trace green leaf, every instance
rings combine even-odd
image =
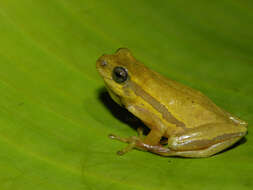
[[[8,0],[0,2],[0,190],[16,189],[21,190],[57,190],[110,189],[153,190],[178,189],[211,190],[215,189],[230,190],[246,190],[253,188],[253,147],[251,130],[253,107],[252,95],[253,91],[253,24],[253,2],[248,0],[212,1],[165,1],[141,0],[137,1],[99,0],[35,0]],[[121,118],[117,115],[117,107],[104,92],[103,83],[95,68],[95,60],[104,53],[112,53],[119,47],[129,47],[136,57],[152,69],[166,76],[202,91],[221,107],[249,122],[249,132],[244,143],[220,154],[207,159],[190,159],[162,157],[149,153],[135,150],[121,157],[114,153],[126,145],[110,140],[106,135],[113,133],[123,136],[129,136],[137,134],[126,122],[127,114]]]

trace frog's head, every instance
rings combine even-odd
[[[129,84],[132,79],[132,78],[136,78],[135,75],[136,70],[138,66],[138,64],[136,60],[132,55],[130,51],[126,48],[121,48],[117,50],[115,54],[109,55],[103,55],[97,60],[96,67],[99,73],[104,80],[107,89],[110,95],[115,102],[122,106],[124,103],[123,104],[124,99],[128,98],[132,98],[135,96],[134,95],[128,87]]]

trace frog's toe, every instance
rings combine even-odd
[[[128,152],[135,148],[136,144],[136,141],[133,141],[131,142],[123,149],[119,151],[117,151],[117,154],[121,156],[122,155],[123,155]]]
[[[117,155],[121,156],[125,154],[126,153],[122,150],[118,150],[120,151],[117,151]]]
[[[129,143],[129,138],[123,138],[113,134],[109,134],[109,138],[123,142],[128,143]]]
[[[109,138],[118,140],[121,139],[119,136],[113,134],[109,134],[108,136]]]
[[[116,135],[112,134],[109,134],[109,138],[123,142],[128,143],[132,143],[134,141],[138,141],[139,139],[140,138],[136,136],[132,136],[127,138],[120,137]]]

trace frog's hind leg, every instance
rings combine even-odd
[[[235,143],[243,137],[239,137],[231,139],[215,144],[214,144],[207,148],[196,150],[185,150],[187,151],[181,150],[173,150],[165,146],[159,145],[152,145],[146,144],[133,137],[127,138],[121,138],[113,135],[113,136],[109,137],[123,142],[129,143],[128,144],[128,146],[121,150],[117,152],[117,154],[122,155],[128,152],[134,148],[141,149],[139,150],[147,151],[163,156],[173,156],[198,158],[203,157],[208,157],[213,155],[229,147]]]
[[[213,155],[229,147],[241,139],[241,137],[237,137],[237,138],[227,140],[213,145],[207,148],[198,150],[179,151],[176,151],[169,148],[163,147],[153,147],[148,151],[164,156],[173,156],[198,158],[204,157],[208,157]]]
[[[163,148],[151,150],[150,151],[161,155],[168,156],[196,157],[207,157],[215,154],[229,147],[238,141],[244,136],[245,136],[247,132],[244,126],[237,126],[232,124],[226,123],[218,123],[216,124],[209,124],[201,126],[196,128],[190,129],[181,134],[176,134],[169,137],[168,142],[167,148]]]

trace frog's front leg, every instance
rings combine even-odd
[[[161,147],[160,142],[161,139],[164,135],[166,131],[166,128],[162,122],[158,117],[153,114],[152,114],[147,110],[141,107],[137,106],[129,106],[128,109],[130,112],[134,112],[135,115],[141,118],[144,123],[151,129],[149,133],[145,138],[143,137],[141,128],[138,128],[138,138],[137,136],[133,136],[128,138],[122,138],[112,134],[108,136],[110,137],[110,138],[118,140],[122,142],[128,143],[128,146],[122,150],[117,152],[120,156],[131,150],[134,148],[146,151],[149,151],[155,147]]]
[[[138,131],[139,135],[126,138],[123,138],[113,134],[111,134],[108,136],[112,139],[113,139],[126,143],[128,143],[128,146],[127,146],[123,149],[117,152],[117,154],[122,155],[128,152],[134,148],[139,149],[145,151],[149,151],[154,149],[154,147],[161,147],[160,143],[161,137],[162,139],[163,134],[162,134],[156,130],[151,130],[148,135],[144,138],[143,139],[142,132],[140,133],[141,128],[139,128]]]

